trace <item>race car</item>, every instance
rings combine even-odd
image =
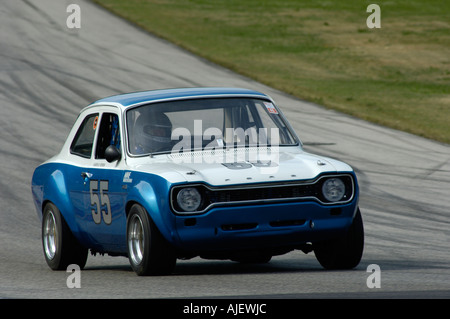
[[[298,250],[308,253],[313,251],[320,264],[327,269],[351,269],[358,265],[362,257],[364,242],[363,224],[358,204],[359,191],[356,174],[350,166],[338,160],[307,153],[298,137],[273,99],[263,93],[247,89],[229,88],[177,88],[122,94],[101,99],[82,109],[59,154],[38,166],[34,171],[31,184],[33,200],[42,225],[42,243],[45,260],[52,270],[63,270],[75,263],[83,270],[89,253],[127,257],[136,275],[159,275],[173,273],[177,259],[201,258],[230,260],[245,263],[268,262],[275,256]]]

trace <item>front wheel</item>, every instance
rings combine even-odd
[[[341,238],[329,240],[327,241],[314,243],[313,247],[315,255],[320,264],[326,269],[351,269],[356,267],[359,263],[362,256],[364,244],[364,234],[363,223],[359,207],[357,212],[349,229],[345,236]]]
[[[142,206],[135,204],[131,209],[127,221],[127,235],[128,255],[130,263],[133,269],[138,276],[151,275],[163,275],[170,274],[174,269],[176,262],[176,257],[171,246],[164,238],[159,231],[154,223],[149,216],[146,210]]]
[[[44,256],[49,267],[54,270],[66,270],[69,265],[76,264],[83,270],[87,260],[88,250],[78,243],[77,239],[75,238],[59,210],[54,204],[48,203],[44,209],[42,221],[42,241]]]

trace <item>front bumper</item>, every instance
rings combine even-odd
[[[295,248],[305,243],[329,239],[344,233],[351,225],[357,206],[357,200],[353,198],[353,201],[345,205],[325,206],[315,202],[291,202],[228,207],[216,207],[204,214],[192,216],[175,216],[178,240],[175,244],[179,249],[195,253],[237,250],[243,250],[290,247]]]

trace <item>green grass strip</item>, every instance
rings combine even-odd
[[[289,0],[93,0],[99,4],[148,31],[172,42],[194,53],[246,76],[293,95],[366,120],[446,143],[450,142],[450,2],[439,0],[402,0],[376,1],[353,0],[337,1]],[[370,3],[377,3],[381,9],[381,29],[369,29],[365,23],[369,14],[365,11]]]

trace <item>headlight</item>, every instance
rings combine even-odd
[[[196,188],[188,187],[189,188],[184,188],[180,190],[177,196],[177,202],[179,206],[183,211],[187,212],[191,212],[196,211],[199,207],[201,203],[201,196],[199,192]]]
[[[341,179],[337,178],[330,178],[325,181],[322,186],[322,191],[324,198],[330,202],[336,202],[341,200],[344,196],[346,191],[344,183]]]

